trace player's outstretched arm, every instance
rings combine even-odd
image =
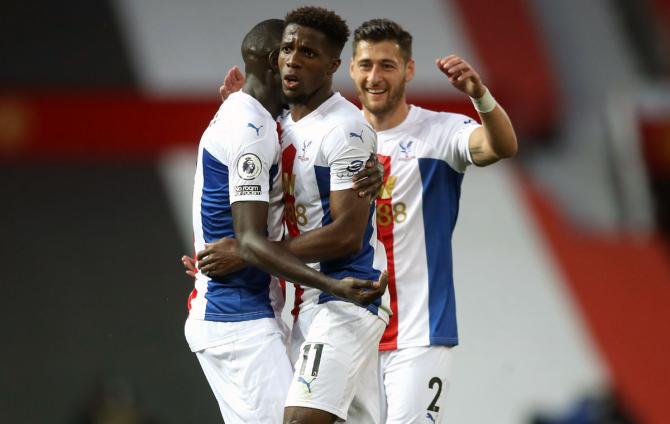
[[[485,166],[496,162],[501,159],[514,156],[517,151],[517,139],[510,119],[502,107],[496,102],[476,71],[470,64],[458,56],[450,55],[436,60],[436,64],[439,70],[445,74],[453,86],[471,98],[481,119],[482,127],[472,132],[469,141],[469,150],[474,163],[479,166]]]
[[[348,277],[339,281],[306,266],[303,262],[276,243],[268,241],[265,235],[267,222],[268,204],[264,202],[244,201],[232,203],[232,210],[235,232],[239,245],[240,256],[246,263],[260,268],[274,275],[299,284],[310,286],[357,303],[365,305],[371,302],[384,293],[387,282],[387,277],[382,276],[379,281],[367,281]]]

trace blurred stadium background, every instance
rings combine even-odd
[[[398,21],[413,34],[418,77],[408,86],[409,100],[419,105],[474,115],[474,111],[434,68],[434,58],[454,52],[472,61],[510,115],[520,137],[519,158],[487,169],[470,169],[464,182],[461,212],[454,240],[460,340],[446,414],[450,423],[643,423],[670,423],[670,249],[670,1],[666,0],[420,0],[343,0],[327,4],[345,18],[352,29],[371,17],[387,17]],[[244,33],[259,20],[280,16],[303,1],[144,0],[52,1],[5,0],[0,3],[0,235],[3,343],[0,352],[0,423],[219,423],[218,407],[182,335],[191,282],[182,272],[179,255],[191,252],[190,203],[195,151],[200,135],[219,104],[217,88],[228,67],[241,64],[239,46]],[[347,47],[334,86],[351,98],[353,91],[346,69],[352,50]]]

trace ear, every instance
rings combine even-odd
[[[413,59],[410,59],[406,66],[406,69],[405,82],[409,82],[410,81],[414,78],[415,72],[415,63]]]
[[[279,50],[278,49],[274,49],[269,53],[268,58],[270,68],[275,72],[279,72],[278,58],[279,54]]]
[[[335,58],[332,58],[329,66],[327,72],[328,75],[331,76],[336,72],[339,67],[341,63],[341,59],[339,57]]]
[[[354,66],[355,66],[354,62],[354,58],[351,58],[350,64],[349,67],[349,74],[352,79],[354,79]]]

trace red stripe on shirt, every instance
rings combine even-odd
[[[300,233],[297,223],[297,218],[295,212],[295,197],[294,193],[295,181],[295,175],[293,171],[294,162],[296,154],[296,148],[292,145],[290,145],[282,151],[282,181],[284,204],[284,210],[283,219],[288,231],[290,237],[297,237]],[[302,300],[302,296],[305,290],[299,285],[295,283],[295,295],[294,306],[291,312],[295,320],[297,318]]]
[[[387,259],[388,283],[388,289],[390,297],[390,305],[392,313],[379,345],[379,350],[393,350],[397,349],[398,324],[398,311],[396,282],[394,258],[394,240],[393,233],[394,227],[392,197],[392,186],[387,185],[391,174],[391,157],[378,154],[378,159],[384,168],[384,174],[383,183],[385,188],[380,196],[376,201],[376,210],[378,237],[382,242],[385,248]]]
[[[187,301],[187,309],[190,313],[192,300],[196,298],[198,293],[197,288],[196,290],[195,285],[192,291],[189,295]],[[194,267],[196,273],[198,272],[197,265],[197,253],[193,253],[193,258],[195,258],[195,263]]]
[[[189,312],[191,309],[191,304],[192,300],[196,298],[198,293],[197,289],[194,287],[187,300],[187,307]]]

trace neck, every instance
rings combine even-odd
[[[367,109],[363,108],[364,115],[366,119],[373,127],[375,131],[382,131],[394,128],[402,123],[406,118],[409,112],[409,106],[406,102],[404,96],[393,109],[385,112],[375,114]]]
[[[332,84],[328,84],[307,97],[300,100],[300,101],[292,104],[289,100],[289,105],[293,121],[298,121],[313,111],[334,94],[332,90]]]
[[[279,91],[276,87],[268,87],[268,85],[263,83],[259,78],[252,74],[246,74],[246,81],[241,90],[253,97],[274,117],[278,116],[281,111],[281,101]]]

